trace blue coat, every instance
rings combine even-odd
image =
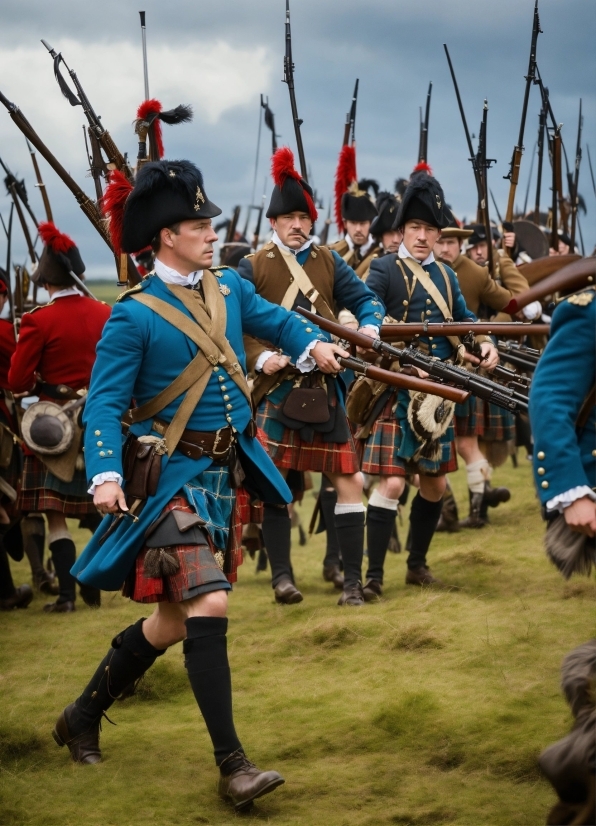
[[[583,403],[595,383],[596,369],[596,290],[592,287],[563,300],[555,309],[552,320],[551,337],[539,361],[531,386],[529,410],[534,441],[533,470],[540,500],[544,504],[549,500],[578,486],[596,487],[596,409],[592,407],[587,423],[579,432],[575,425]]]
[[[130,296],[126,296],[115,306],[99,343],[84,415],[86,468],[90,480],[101,472],[114,471],[122,475],[122,438],[121,420],[133,397],[139,406],[152,399],[178,376],[197,353],[198,347],[179,330]],[[171,457],[162,456],[162,471],[156,495],[148,499],[136,524],[126,517],[101,546],[100,539],[113,518],[107,516],[71,570],[80,581],[108,590],[117,590],[127,576],[142,545],[145,531],[170,499],[187,484],[213,464],[207,456],[194,461],[176,450]],[[216,367],[201,399],[186,427],[194,430],[213,431],[230,424],[239,434],[238,443],[245,471],[263,500],[274,503],[291,502],[291,492],[259,442],[244,433],[252,416],[248,401],[222,367]],[[246,368],[242,334],[263,335],[297,359],[320,331],[316,327],[308,333],[296,316],[256,295],[253,286],[230,268],[217,271],[227,310],[226,335],[242,367]],[[190,313],[157,276],[148,276],[140,286],[143,291],[166,301],[191,318]],[[181,396],[158,415],[165,421],[170,422],[181,401]],[[152,433],[150,420],[131,426],[136,436]]]
[[[398,264],[398,254],[391,254],[375,259],[371,262],[370,271],[366,285],[375,292],[385,306],[387,314],[398,321],[442,323],[445,319],[436,303],[418,281],[410,297],[402,272]],[[452,301],[452,320],[459,321],[470,319],[476,322],[477,318],[467,306],[455,274],[451,268],[444,265],[450,282]],[[453,348],[446,337],[426,338],[421,336],[419,340],[426,343],[434,356],[443,359],[450,357]],[[449,306],[448,295],[445,280],[436,262],[423,266]],[[407,269],[407,260],[403,262]]]

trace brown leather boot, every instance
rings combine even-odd
[[[448,486],[443,498],[443,504],[441,514],[436,529],[437,532],[457,532],[460,530],[458,510],[456,501],[450,488]]]
[[[355,607],[359,607],[363,606],[365,601],[363,591],[362,584],[359,582],[354,585],[345,586],[337,603],[340,607],[345,605]]]
[[[508,502],[512,496],[510,490],[505,487],[492,488],[490,481],[485,481],[484,500],[487,506],[493,508],[502,503]]]
[[[368,579],[365,584],[363,590],[363,597],[366,602],[378,600],[382,595],[383,591],[382,585],[379,581],[372,579]]]
[[[297,589],[292,581],[288,578],[284,578],[275,586],[274,593],[276,602],[282,604],[295,604],[301,602],[303,599],[301,592]]]
[[[31,588],[28,584],[23,584],[15,589],[15,591],[13,595],[5,599],[0,599],[0,610],[5,611],[11,610],[17,608],[25,608],[29,605],[33,598],[33,592]]]
[[[443,582],[433,576],[429,568],[425,566],[420,566],[419,568],[413,569],[408,568],[405,580],[406,584],[410,585],[425,586],[433,585],[442,586]]]
[[[243,752],[237,751],[230,755],[220,766],[220,776],[218,786],[218,794],[225,800],[233,805],[236,811],[241,811],[249,808],[254,800],[271,792],[286,781],[277,771],[261,771],[251,762],[247,759]]]
[[[75,735],[71,734],[68,723],[73,714],[76,703],[72,703],[63,710],[58,719],[52,734],[54,740],[61,747],[68,746],[73,761],[82,764],[93,764],[101,761],[101,753],[99,745],[99,737],[101,716],[84,731]]]
[[[470,511],[469,516],[459,522],[459,527],[464,528],[472,528],[476,529],[483,528],[488,522],[488,518],[482,515],[481,511],[484,497],[484,493],[473,493],[469,490],[470,504]]]
[[[334,586],[337,590],[343,590],[344,582],[344,577],[338,565],[331,565],[329,566],[324,566],[323,571],[323,577],[326,582],[332,582]]]

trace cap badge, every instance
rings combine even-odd
[[[275,254],[271,251],[267,253],[266,257],[269,258],[275,258]]]
[[[437,206],[439,210],[442,208],[442,203],[440,198],[439,195],[435,195]]]
[[[218,286],[220,291],[222,295],[226,296],[230,294],[231,291],[229,287],[225,284],[220,283]]]
[[[169,176],[173,178],[173,177],[177,176],[176,175],[175,171],[171,170],[169,172]]]
[[[194,208],[195,211],[199,211],[201,207],[201,203],[203,206],[205,203],[205,198],[201,190],[200,186],[197,186],[195,201]]]

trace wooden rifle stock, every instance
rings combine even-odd
[[[515,296],[502,312],[515,313],[532,302],[561,291],[570,292],[595,284],[596,275],[596,257],[586,257],[574,262],[536,283],[529,289]],[[543,325],[530,325],[533,333],[534,329]]]
[[[453,336],[462,337],[470,333],[481,335],[490,335],[516,337],[522,337],[530,334],[535,335],[548,334],[550,329],[549,324],[532,324],[520,322],[505,323],[501,322],[492,323],[488,322],[457,322],[447,323],[419,323],[385,324],[380,327],[380,339],[388,341],[408,340],[422,336],[440,337],[445,336]],[[504,312],[510,312],[506,307]]]

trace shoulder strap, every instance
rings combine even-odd
[[[446,321],[452,321],[451,309],[429,275],[419,262],[409,257],[404,264],[412,271],[422,286],[435,302]],[[448,277],[445,270],[440,268],[444,278],[448,281]],[[451,290],[449,286],[448,295],[451,299]]]
[[[304,269],[298,262],[293,254],[285,250],[280,247],[279,249],[293,278],[291,283],[282,300],[281,306],[288,310],[292,309],[299,291],[313,304],[321,316],[329,320],[335,321],[335,316],[324,299],[313,285]]]

